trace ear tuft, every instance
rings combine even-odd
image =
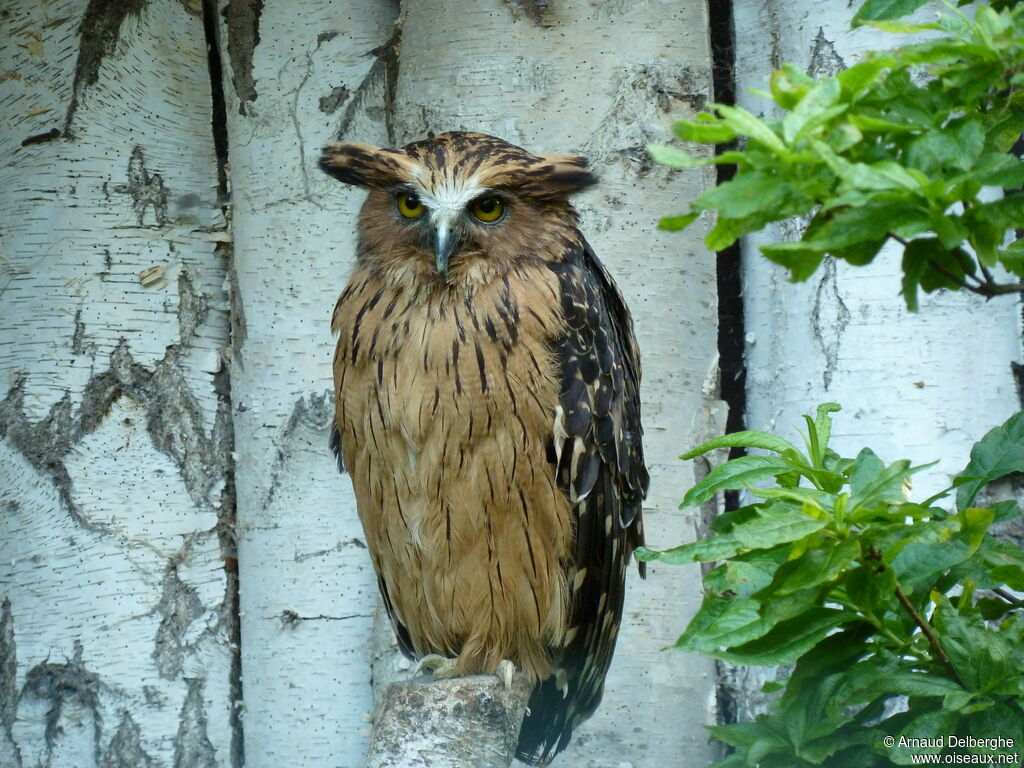
[[[566,196],[574,194],[598,183],[598,177],[588,169],[589,163],[585,157],[565,155],[549,155],[542,158],[544,162],[541,167],[544,172],[542,186],[546,188],[549,192],[548,196]]]
[[[411,174],[410,161],[404,154],[396,150],[379,148],[371,145],[352,143],[332,143],[324,147],[318,164],[322,171],[344,183],[366,188],[381,188],[407,181]]]
[[[568,155],[548,155],[544,156],[529,156],[529,161],[525,163],[519,162],[495,166],[481,181],[487,186],[494,187],[504,186],[514,190],[519,194],[539,199],[564,199],[598,182],[597,176],[588,170],[588,162],[584,157]]]

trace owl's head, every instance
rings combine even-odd
[[[543,258],[545,254],[564,252],[567,226],[574,233],[576,217],[567,197],[597,182],[583,157],[562,155],[534,155],[501,139],[478,133],[450,132],[393,149],[357,144],[331,144],[325,147],[319,163],[322,170],[343,182],[370,190],[360,216],[360,258],[376,258],[384,264],[412,265],[422,274],[429,271],[444,284],[456,276],[463,281],[496,275],[523,258]]]

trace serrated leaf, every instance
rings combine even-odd
[[[1014,472],[1024,471],[1024,412],[1018,412],[1001,425],[989,431],[971,450],[971,460],[960,475],[970,479],[958,486],[956,497],[958,509],[963,509],[971,505],[980,490],[989,483]]]
[[[732,490],[744,488],[763,479],[791,471],[793,466],[779,458],[766,456],[746,456],[737,458],[715,467],[706,477],[687,492],[683,501],[683,507],[699,505],[711,497],[719,490]]]
[[[1000,634],[989,630],[980,615],[960,615],[946,597],[940,596],[938,605],[933,615],[932,622],[941,639],[941,644],[965,689],[983,693],[998,687],[1011,675],[1018,675],[1014,650]]]

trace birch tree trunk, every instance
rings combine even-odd
[[[693,539],[699,519],[677,510],[682,493],[693,484],[692,465],[677,461],[679,453],[723,428],[725,412],[717,399],[715,260],[702,246],[699,231],[683,237],[655,231],[658,217],[680,208],[713,181],[711,175],[677,175],[651,165],[644,150],[648,141],[665,142],[672,121],[699,112],[710,92],[710,66],[704,5],[655,2],[530,2],[419,0],[403,4],[400,63],[393,107],[393,140],[397,146],[433,133],[462,129],[487,132],[540,153],[575,152],[588,156],[602,181],[596,190],[573,200],[582,214],[582,230],[618,282],[633,313],[642,357],[645,452],[653,481],[644,512],[648,540],[658,547]],[[715,721],[713,664],[698,656],[660,652],[676,637],[701,600],[698,568],[652,566],[646,583],[630,574],[622,629],[601,708],[578,731],[560,763],[587,767],[706,764],[711,755],[703,725]]]
[[[397,9],[388,2],[340,3],[329,0],[236,0],[220,4],[220,33],[231,169],[234,257],[231,281],[237,327],[231,373],[236,442],[242,650],[245,685],[246,767],[358,766],[368,744],[372,709],[373,616],[377,590],[348,478],[341,476],[328,447],[328,426],[333,413],[330,314],[354,260],[357,196],[344,193],[315,166],[322,145],[337,135],[359,141],[387,143],[384,120],[388,75],[386,44],[391,37]]]
[[[966,292],[922,295],[919,314],[908,313],[900,296],[900,251],[886,247],[869,267],[855,267],[829,259],[807,283],[789,284],[784,270],[769,263],[756,249],[759,243],[800,237],[792,227],[780,226],[746,239],[743,245],[743,293],[747,332],[747,427],[792,436],[801,416],[823,401],[837,400],[844,409],[834,418],[833,446],[848,457],[867,444],[888,462],[905,457],[917,465],[939,460],[936,466],[915,476],[914,498],[923,499],[944,488],[967,463],[970,445],[1020,407],[1011,365],[1021,355],[1019,298],[1011,295],[987,302]],[[734,0],[739,103],[758,115],[771,104],[749,93],[749,89],[766,89],[770,71],[789,61],[817,76],[832,75],[860,59],[865,50],[890,48],[907,40],[864,27],[851,31],[848,24],[856,7],[838,0],[779,3],[774,0]],[[759,710],[761,677],[756,676],[739,694],[741,720]],[[921,18],[935,13],[934,7],[921,10]]]
[[[0,99],[4,112],[0,177],[0,377],[0,765],[15,767],[239,766],[241,758],[236,704],[238,676],[231,647],[236,643],[229,383],[220,359],[229,331],[223,288],[226,264],[218,247],[223,233],[203,19],[198,3],[12,0],[0,12]]]

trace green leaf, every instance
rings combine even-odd
[[[980,615],[960,615],[946,597],[940,596],[938,605],[933,615],[932,622],[939,635],[941,645],[966,690],[983,693],[995,689],[1009,678],[1019,674],[1016,664],[1018,655],[1013,648],[999,633],[989,630]]]
[[[679,231],[685,229],[699,217],[701,212],[697,211],[677,216],[662,218],[659,222],[658,229],[669,231]]]
[[[923,754],[939,754],[943,747],[908,746],[908,744],[920,744],[917,739],[938,739],[954,731],[957,713],[943,710],[933,710],[920,715],[912,719],[895,738],[895,746],[888,752],[889,760],[898,765],[910,765],[919,763],[919,756]]]
[[[776,600],[800,590],[818,586],[833,581],[854,562],[860,552],[858,542],[854,539],[845,539],[837,545],[825,543],[809,549],[797,559],[788,562],[779,567],[772,582],[757,595],[763,603],[769,599]]]
[[[1024,223],[1024,195],[1017,194],[1005,197],[1003,199],[977,206],[972,211],[976,217],[981,217],[998,227],[1005,230],[1014,229]]]
[[[782,131],[784,140],[788,143],[793,143],[799,135],[807,131],[814,125],[819,125],[846,110],[848,105],[839,105],[838,111],[831,109],[839,99],[841,88],[837,79],[830,78],[820,82],[805,94],[793,110],[782,119]]]
[[[755,600],[744,597],[727,597],[716,595],[706,595],[700,609],[672,648],[677,650],[711,652],[723,647],[740,645],[765,634],[772,627],[759,613],[760,604]]]
[[[674,548],[659,551],[650,549],[646,547],[639,547],[634,551],[638,560],[645,562],[657,560],[671,565],[722,560],[734,556],[743,549],[743,545],[733,537],[728,535],[719,535],[685,544]]]
[[[698,198],[697,203],[701,208],[712,208],[718,210],[723,217],[741,219],[758,212],[774,209],[783,204],[793,195],[793,188],[782,176],[759,170],[740,172],[732,179],[704,193]]]
[[[821,250],[837,253],[848,247],[867,242],[876,242],[890,235],[898,235],[907,239],[930,228],[930,217],[927,211],[910,202],[871,202],[861,206],[833,211],[817,230],[805,236],[804,245]]]
[[[741,107],[716,104],[714,107],[719,114],[722,120],[738,134],[747,136],[751,140],[758,142],[777,155],[784,157],[789,157],[790,153],[781,139],[767,124],[764,120],[756,117]]]
[[[857,11],[853,18],[852,25],[855,27],[864,22],[874,20],[889,20],[896,19],[906,16],[925,4],[926,0],[867,0]]]
[[[819,643],[837,626],[857,618],[844,611],[820,607],[808,611],[796,618],[779,623],[763,636],[727,651],[719,651],[708,654],[733,664],[768,666],[791,663]]]
[[[909,165],[929,174],[935,174],[947,168],[969,170],[982,152],[985,142],[985,131],[978,118],[965,118],[944,129],[929,131],[908,145],[906,160]]]
[[[899,460],[885,467],[875,453],[866,447],[860,452],[851,469],[849,482],[851,488],[850,509],[866,507],[880,503],[894,504],[904,502],[906,498],[905,481],[914,474],[934,464],[912,467],[907,460]]]
[[[704,580],[704,589],[718,593],[731,592],[741,596],[748,597],[769,584],[779,564],[769,557],[755,557],[748,559],[733,559],[718,566],[708,573]],[[751,554],[760,555],[764,551],[757,551]]]
[[[738,431],[707,441],[679,457],[684,460],[691,459],[715,449],[736,447],[757,448],[771,451],[781,454],[789,451],[798,456],[799,452],[791,443],[783,439],[767,433],[758,431]]]
[[[807,246],[803,243],[784,242],[780,243],[761,245],[760,249],[763,255],[771,261],[790,270],[792,282],[801,282],[807,280],[816,270],[824,258],[825,250]]]
[[[736,138],[737,134],[733,128],[721,122],[713,115],[707,112],[698,114],[695,121],[679,121],[673,125],[673,131],[677,137],[685,141],[713,144],[726,143]]]
[[[784,507],[778,506],[760,510],[758,516],[749,521],[734,526],[730,534],[744,546],[749,549],[767,549],[779,544],[791,542],[800,539],[825,527],[828,521],[811,517]]]
[[[683,507],[699,505],[711,497],[719,490],[731,490],[744,488],[763,479],[794,470],[793,466],[779,458],[766,456],[744,456],[729,461],[714,468],[706,477],[687,492],[682,503]]]
[[[970,461],[959,477],[968,479],[957,488],[957,508],[963,509],[971,505],[980,490],[989,483],[1014,472],[1024,471],[1024,412],[1017,412],[1000,426],[991,430],[972,448]]]
[[[859,94],[871,85],[877,82],[882,73],[894,65],[896,60],[892,56],[869,54],[866,59],[838,73],[836,79],[842,87],[843,94],[850,98]]]
[[[653,144],[648,144],[646,148],[648,153],[655,162],[673,168],[690,168],[708,164],[712,158],[704,158],[695,156],[686,151],[676,147]]]
[[[908,532],[905,544],[885,551],[900,584],[908,593],[925,591],[931,588],[936,578],[944,571],[968,560],[978,548],[993,516],[993,511],[989,509],[968,509],[947,520],[927,523],[918,523]],[[891,557],[893,549],[899,550]]]

